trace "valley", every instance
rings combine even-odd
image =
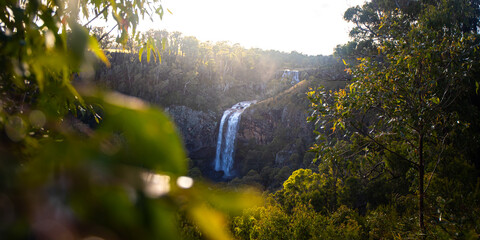
[[[343,63],[332,56],[308,56],[295,53],[286,53],[256,49],[244,49],[237,45],[230,46],[225,43],[202,43],[192,37],[184,37],[176,33],[159,32],[152,35],[175,37],[175,42],[179,42],[178,47],[170,44],[162,51],[162,63],[156,63],[138,59],[135,54],[111,52],[112,64],[117,67],[100,69],[96,74],[98,83],[114,90],[143,99],[161,107],[172,117],[183,137],[186,150],[190,158],[190,172],[192,176],[210,179],[216,181],[227,181],[234,185],[254,185],[264,189],[277,190],[293,171],[300,168],[308,168],[313,160],[312,154],[306,153],[314,141],[313,124],[306,121],[309,114],[308,101],[306,93],[309,89],[324,85],[333,90],[345,86],[347,78],[343,71]],[[230,172],[221,169],[219,160],[215,157],[220,153],[219,131],[229,132],[227,124],[221,129],[223,112],[236,103],[250,100],[257,101],[243,111],[236,126],[238,133],[236,137],[225,143],[230,145]],[[205,56],[199,53],[210,53]],[[293,71],[287,69],[299,69]]]

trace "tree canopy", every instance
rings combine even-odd
[[[416,180],[411,182],[411,189],[418,197],[418,219],[421,236],[431,235],[440,224],[429,211],[445,211],[432,203],[425,203],[425,199],[431,200],[443,194],[441,189],[431,190],[432,179],[441,178],[440,168],[460,159],[470,164],[478,161],[466,152],[477,152],[478,139],[466,132],[477,131],[478,121],[470,116],[478,115],[479,105],[471,99],[479,98],[476,91],[478,85],[479,41],[478,29],[479,29],[478,1],[453,1],[372,1],[362,6],[349,9],[345,14],[345,19],[354,22],[356,26],[351,33],[356,42],[337,48],[337,54],[345,57],[343,61],[349,67],[345,70],[352,74],[352,80],[346,88],[329,94],[320,90],[309,92],[313,110],[311,122],[326,118],[335,136],[346,133],[348,146],[356,146],[358,153],[371,154],[370,161],[356,154],[347,157],[347,161],[362,161],[365,167],[374,169],[381,165],[385,174],[395,178],[399,170],[405,171],[403,177],[412,174]],[[318,152],[322,161],[339,161],[346,156],[333,149],[346,147],[341,142],[330,137],[323,143],[315,146],[313,150]],[[473,144],[465,148],[456,144],[457,139],[469,137]],[[456,158],[449,154],[454,152],[458,153]],[[425,197],[430,194],[434,195],[430,198]],[[335,154],[324,154],[331,151]]]
[[[478,92],[479,70],[479,14],[478,1],[421,1],[373,0],[363,5],[348,9],[345,14],[345,19],[357,25],[351,30],[352,42],[337,47],[335,55],[342,57],[346,72],[352,76],[345,88],[336,90],[312,89],[307,93],[311,106],[310,120],[316,124],[317,143],[310,150],[316,154],[317,168],[296,170],[285,182],[282,189],[270,195],[266,206],[252,209],[233,221],[233,231],[240,239],[269,239],[271,235],[284,239],[475,239],[480,236],[479,167],[479,117],[480,104]]]
[[[226,218],[222,212],[233,214],[261,199],[251,192],[228,192],[217,190],[213,192],[197,181],[192,188],[192,179],[184,176],[187,171],[187,160],[182,142],[173,123],[163,112],[141,100],[112,92],[99,90],[82,80],[92,72],[98,59],[109,67],[111,63],[102,50],[93,32],[88,29],[91,23],[101,18],[114,18],[118,32],[117,43],[126,44],[128,39],[139,39],[136,27],[142,18],[163,18],[164,9],[158,1],[25,1],[7,0],[0,3],[0,111],[0,218],[0,235],[9,239],[72,239],[94,237],[109,239],[154,239],[163,238],[174,239],[179,238],[178,220],[181,212],[198,225],[202,233],[212,239],[231,238],[225,227]],[[159,51],[146,40],[138,44],[145,46],[147,55]],[[93,128],[80,120],[84,118],[94,119],[97,123]],[[244,198],[254,200],[245,203]],[[89,21],[82,25],[81,20]]]

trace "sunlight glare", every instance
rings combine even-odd
[[[350,7],[363,4],[365,0],[323,0],[281,1],[266,0],[258,1],[254,0],[236,1],[208,0],[203,1],[189,0],[166,0],[161,2],[164,7],[170,9],[173,14],[167,13],[162,20],[152,23],[146,20],[139,28],[143,30],[153,29],[182,32],[186,36],[195,36],[201,41],[228,41],[233,44],[238,43],[247,48],[261,48],[265,50],[272,49],[287,52],[295,51],[311,55],[323,54],[325,55],[332,54],[335,46],[348,41],[348,32],[352,25],[343,20],[343,13]]]
[[[171,191],[170,190],[170,176],[157,174],[149,173],[142,173],[142,175],[141,176],[145,184],[144,189],[145,193],[148,197],[155,198],[159,197],[166,194]]]
[[[187,189],[192,187],[194,182],[192,178],[184,176],[182,176],[177,179],[177,184],[180,188]]]

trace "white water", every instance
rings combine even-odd
[[[233,176],[234,151],[235,147],[235,141],[241,114],[242,114],[245,109],[257,101],[244,101],[234,105],[229,109],[225,111],[221,119],[218,136],[217,143],[215,162],[215,171],[223,171],[225,177],[229,177]],[[225,127],[225,122],[227,123]]]
[[[282,79],[291,79],[291,85],[295,85],[296,84],[300,81],[299,78],[299,71],[293,70],[291,70],[285,69],[282,75]]]

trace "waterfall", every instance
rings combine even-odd
[[[300,81],[299,78],[299,71],[295,70],[291,70],[285,69],[282,75],[282,79],[291,79],[291,85],[295,85],[296,84]]]
[[[233,174],[233,167],[234,157],[235,141],[241,114],[242,114],[244,110],[252,104],[256,103],[256,101],[246,101],[235,104],[231,108],[226,110],[223,115],[220,122],[218,137],[217,142],[215,162],[215,171],[223,171],[225,177],[231,177]]]

